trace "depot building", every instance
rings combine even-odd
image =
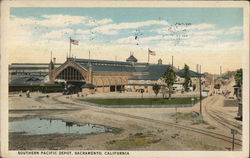
[[[91,59],[67,58],[64,63],[56,63],[55,57],[49,64],[41,63],[14,63],[9,66],[10,80],[10,84],[16,84],[17,81],[24,82],[29,82],[31,76],[32,77],[31,82],[37,80],[33,78],[39,78],[42,82],[54,84],[55,83],[63,82],[74,85],[79,88],[79,91],[91,90],[92,93],[97,92],[103,92],[126,91],[137,91],[143,88],[145,92],[152,92],[152,86],[155,84],[163,85],[161,78],[164,73],[170,65],[164,65],[160,58],[156,64],[139,62],[132,53],[130,56],[124,61],[97,60]],[[192,77],[197,77],[199,74],[192,71]],[[21,78],[25,78],[25,81],[21,80]],[[173,69],[178,72],[176,68]]]

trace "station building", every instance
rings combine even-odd
[[[152,86],[157,83],[157,84],[162,85],[164,84],[161,78],[164,73],[170,65],[164,65],[161,59],[159,59],[157,64],[152,64],[140,62],[139,63],[132,53],[125,61],[121,61],[99,60],[89,59],[67,58],[64,63],[56,63],[55,59],[48,64],[42,63],[38,64],[30,63],[14,63],[9,66],[10,79],[10,83],[11,83],[21,77],[26,76],[30,76],[43,79],[44,82],[52,83],[61,82],[66,82],[69,84],[75,85],[82,88],[92,88],[96,92],[102,92],[127,91],[137,91],[143,88],[145,92],[152,92]],[[175,68],[176,74],[180,76],[182,75],[182,71]],[[199,74],[192,71],[191,76],[192,77],[196,78]]]

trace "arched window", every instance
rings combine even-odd
[[[76,69],[70,66],[64,69],[64,70],[60,72],[58,76],[57,75],[56,79],[60,79],[68,81],[70,80],[70,81],[74,80],[72,81],[80,81],[84,80],[84,78],[80,72]]]

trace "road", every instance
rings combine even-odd
[[[212,149],[206,149],[209,150],[215,149],[224,150],[229,150],[232,141],[230,133],[224,134],[220,133],[228,130],[221,126],[223,125],[216,124],[215,121],[207,119],[208,117],[204,112],[204,119],[208,120],[209,124],[207,125],[202,124],[194,125],[190,121],[180,120],[177,124],[168,114],[174,114],[174,108],[156,109],[158,108],[150,109],[146,108],[126,109],[119,108],[113,109],[101,108],[75,102],[75,96],[71,97],[67,97],[60,94],[52,94],[47,98],[45,94],[35,93],[29,98],[19,97],[15,95],[10,97],[11,109],[10,118],[38,117],[62,119],[68,121],[91,123],[115,127],[124,129],[124,132],[116,135],[116,139],[112,134],[106,134],[90,136],[83,140],[70,140],[72,147],[76,148],[76,144],[86,144],[86,141],[91,142],[90,144],[83,148],[88,149],[92,148],[97,149],[103,149],[108,141],[126,139],[132,133],[150,133],[161,140],[159,143],[151,144],[145,147],[135,147],[137,148],[147,150],[193,150],[205,150],[208,145]],[[204,107],[207,107],[211,111],[210,107],[215,108],[222,99],[220,96],[213,96],[204,100]],[[196,111],[199,105],[196,105],[192,108],[178,109],[182,112]],[[241,140],[238,136],[236,142],[236,149],[241,150]],[[206,127],[215,124],[216,129],[209,129]],[[176,139],[173,135],[179,135]]]

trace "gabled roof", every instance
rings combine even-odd
[[[138,61],[133,55],[129,55],[131,56],[127,58],[126,61],[129,62],[137,62]]]
[[[198,77],[202,76],[202,74],[195,72],[191,70],[189,70],[190,77]],[[184,73],[185,75],[185,71],[183,68],[182,70],[178,70],[176,71],[176,75],[180,76],[181,77],[185,77]]]

